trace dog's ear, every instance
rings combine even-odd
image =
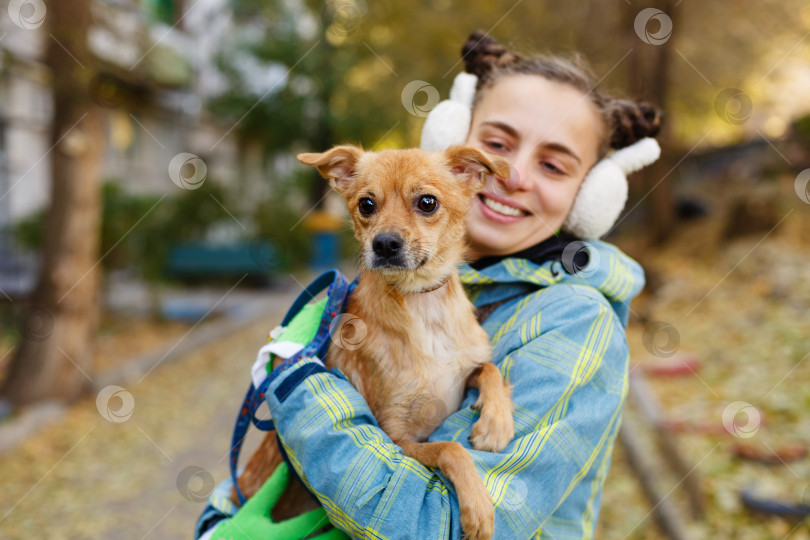
[[[298,154],[297,158],[304,164],[315,166],[323,177],[328,179],[333,188],[340,191],[348,185],[355,176],[357,163],[364,152],[360,147],[349,145],[341,145],[322,153],[306,153]]]
[[[508,162],[501,158],[488,155],[470,146],[452,146],[444,152],[446,162],[454,175],[468,182],[477,190],[484,186],[485,176],[493,174],[505,179],[510,177],[510,168]]]

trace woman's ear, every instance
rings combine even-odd
[[[306,153],[298,154],[297,158],[304,164],[315,166],[323,177],[329,180],[330,184],[336,191],[340,192],[347,187],[355,177],[357,164],[364,151],[359,147],[351,145],[341,145],[322,153]]]
[[[489,156],[471,146],[453,146],[444,151],[445,161],[454,175],[468,183],[477,191],[483,186],[487,175],[493,174],[507,180],[510,175],[510,168],[507,161],[499,157]]]

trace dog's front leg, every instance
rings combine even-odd
[[[473,407],[480,411],[480,416],[473,426],[470,441],[475,449],[496,452],[503,450],[514,437],[513,406],[511,398],[511,387],[504,381],[500,372],[493,363],[485,363],[478,367],[470,376],[467,382],[467,387],[478,388],[479,396]]]
[[[442,472],[454,485],[460,509],[460,520],[465,540],[489,540],[494,532],[494,510],[491,497],[476,469],[471,456],[461,445],[455,442],[439,442],[421,443],[405,440],[394,441],[401,447],[406,455],[415,459],[426,466],[439,468]]]

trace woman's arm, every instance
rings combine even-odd
[[[628,351],[623,327],[604,297],[589,287],[556,285],[521,300],[518,315],[508,330],[494,337],[496,363],[514,390],[516,439],[501,453],[470,451],[496,506],[495,537],[525,538],[540,530],[549,537],[581,531],[590,536],[595,525],[602,484],[607,471],[626,390]],[[308,359],[287,370],[272,383],[267,399],[290,461],[322,503],[334,524],[354,536],[377,538],[461,538],[458,507],[452,485],[435,472],[409,458],[381,431],[363,398],[345,378]],[[466,396],[463,408],[445,421],[430,440],[455,440],[470,449],[467,439],[478,414],[469,407],[478,395],[474,389]],[[499,308],[515,310],[515,302]]]

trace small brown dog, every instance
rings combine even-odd
[[[461,513],[461,524],[467,539],[490,539],[494,530],[493,502],[467,451],[457,442],[424,442],[441,422],[460,407],[466,386],[479,388],[480,395],[475,406],[481,414],[473,426],[471,440],[474,449],[500,452],[514,436],[510,389],[490,359],[489,339],[475,319],[474,310],[463,289],[456,270],[465,253],[465,218],[474,195],[481,189],[486,174],[509,177],[509,165],[502,159],[488,157],[474,148],[458,145],[438,154],[415,149],[366,152],[355,146],[339,146],[323,153],[300,154],[297,159],[316,168],[345,199],[362,252],[362,276],[350,299],[347,311],[365,322],[367,335],[359,348],[330,347],[324,361],[327,368],[338,367],[363,395],[380,426],[405,453],[428,467],[438,467],[455,486]],[[272,431],[249,461],[238,483],[246,497],[256,492],[281,460]],[[274,517],[289,517],[293,506],[299,512],[305,498],[298,487],[285,493],[287,511],[274,511]]]

